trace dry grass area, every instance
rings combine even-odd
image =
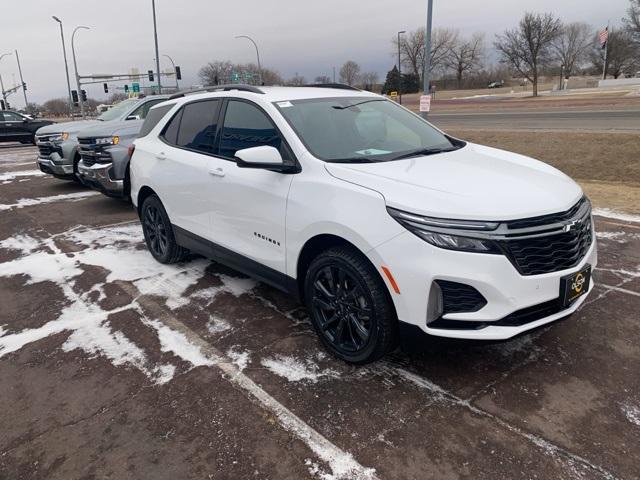
[[[633,213],[640,214],[640,139],[638,134],[620,133],[577,133],[565,132],[456,130],[448,132],[465,140],[517,152],[541,160],[554,166],[579,181],[596,206],[610,208]]]

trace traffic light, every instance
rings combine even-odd
[[[148,78],[150,82],[153,82],[154,80],[154,72],[152,70],[148,70]]]
[[[23,82],[22,87],[23,85],[23,90],[25,91],[27,90],[27,86],[25,82]]]
[[[78,97],[78,93],[77,90],[73,90],[71,91],[73,103],[76,105],[78,105],[79,101]]]
[[[128,84],[125,84],[124,86],[124,90],[125,94],[128,94],[129,90],[129,88]]]
[[[177,80],[181,80],[181,70],[180,66],[176,66],[175,69],[176,78]]]
[[[103,84],[104,92],[107,93],[109,92],[108,88],[108,84],[106,83]]]
[[[6,110],[6,106],[4,100],[0,100],[0,110]]]
[[[83,102],[86,102],[87,100],[87,95],[85,90],[83,88],[81,91],[81,98]]]

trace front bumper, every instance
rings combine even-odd
[[[74,173],[72,164],[62,163],[64,159],[56,153],[54,153],[49,156],[53,158],[46,158],[38,157],[37,162],[39,167],[42,172],[53,175],[57,177],[68,178],[72,178]]]
[[[574,268],[540,275],[522,276],[506,256],[445,250],[431,245],[409,232],[405,232],[371,251],[368,255],[375,265],[384,265],[391,271],[400,291],[399,295],[389,288],[399,319],[417,326],[430,335],[455,338],[486,340],[503,340],[567,316],[576,311],[584,302],[588,295],[584,295],[567,308],[525,324],[516,326],[489,325],[521,310],[558,299],[560,295],[560,278],[581,269],[588,264],[594,269],[597,263],[597,253],[595,237],[586,254]],[[444,280],[473,286],[488,302],[476,312],[452,313],[443,315],[443,320],[477,322],[479,328],[431,328],[427,323],[427,309],[430,290],[434,280]],[[590,291],[594,288],[592,280]]]
[[[124,180],[115,180],[111,178],[112,163],[104,164],[97,163],[89,166],[85,165],[83,161],[78,162],[78,175],[82,183],[89,187],[99,191],[110,196],[120,197],[124,196]]]

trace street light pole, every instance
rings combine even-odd
[[[154,31],[155,52],[156,64],[156,68],[158,80],[158,94],[161,94],[162,92],[160,73],[160,60],[158,44],[157,26],[156,15],[155,0],[152,0],[153,21]]]
[[[74,41],[76,32],[80,29],[85,29],[90,30],[90,28],[85,26],[77,26],[74,30],[72,34],[72,39],[71,43],[72,49],[72,54],[75,72],[77,91],[81,112],[82,117],[84,120],[85,116],[84,104],[82,98],[81,91],[80,76],[78,72],[77,62],[76,57]]]
[[[397,33],[398,39],[398,75],[399,73],[398,82],[398,87],[399,103],[402,104],[402,84],[401,61],[401,34],[403,34],[407,31],[400,31]]]
[[[430,91],[431,47],[432,18],[433,8],[433,0],[428,0],[427,19],[426,32],[425,36],[424,57],[423,88],[423,95],[429,95]],[[421,111],[420,114],[422,118],[427,119],[428,117],[428,112]]]
[[[2,96],[4,103],[4,108],[8,110],[7,98],[3,82],[1,76],[0,77],[0,88],[2,92]],[[0,62],[5,56],[9,56],[13,53],[8,52],[10,53],[1,54],[0,57]]]
[[[258,69],[259,84],[261,85],[263,84],[262,77],[262,72],[260,60],[259,50],[257,45],[255,41],[250,37],[246,35],[235,36],[236,39],[240,38],[244,38],[247,39],[252,42],[255,48],[257,57]]]
[[[173,60],[169,55],[165,54],[163,56],[169,59],[172,64],[174,72],[174,73],[176,76],[176,90],[179,90],[178,80],[176,70],[176,66],[174,61]]]
[[[72,98],[71,93],[70,81],[68,65],[66,52],[66,48],[64,38],[64,34],[62,22],[58,17],[54,16],[52,18],[59,23],[63,50],[63,53],[65,68],[67,85],[68,89],[68,94],[69,114],[71,115],[73,108]]]
[[[19,57],[17,50],[15,50],[15,52],[20,79],[22,87],[25,104],[25,112],[27,111],[28,107],[28,102],[26,93],[25,82],[24,82],[20,64]]]

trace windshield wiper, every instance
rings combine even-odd
[[[347,105],[339,106],[332,106],[332,108],[339,110],[343,110],[360,105],[367,103],[381,101],[385,101],[384,99],[376,98],[374,99],[370,99],[362,101]]]
[[[408,158],[418,156],[424,156],[454,151],[461,147],[454,146],[452,147],[438,148],[434,148],[418,149],[392,158],[392,160],[396,160]]]
[[[343,158],[325,160],[328,162],[331,163],[377,163],[378,161],[371,158],[365,157],[352,157],[348,158]]]

